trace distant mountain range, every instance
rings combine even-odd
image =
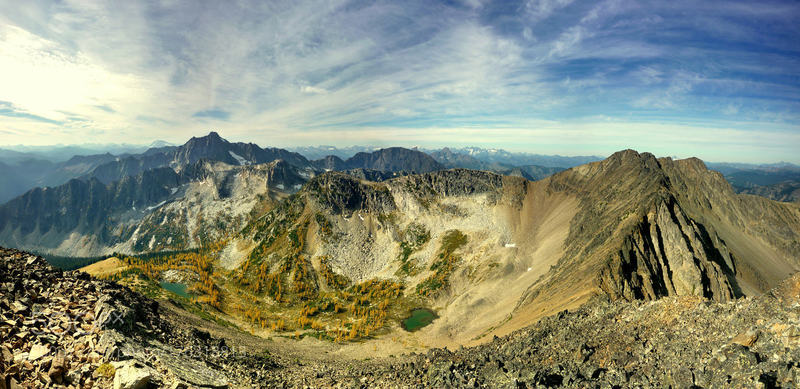
[[[192,138],[185,145],[175,146],[163,141],[154,141],[149,147],[130,145],[99,145],[38,147],[18,146],[16,150],[0,149],[0,204],[37,187],[57,186],[75,178],[86,180],[94,178],[107,185],[129,176],[135,176],[150,169],[170,167],[177,171],[183,166],[204,159],[235,165],[261,164],[280,159],[295,167],[325,170],[348,171],[356,175],[374,180],[388,179],[400,175],[429,172],[443,169],[460,168],[489,171],[504,175],[518,176],[531,180],[540,180],[562,170],[601,159],[596,156],[566,156],[514,153],[501,149],[489,149],[473,147],[422,150],[396,147],[380,148],[369,146],[356,146],[341,148],[331,146],[299,147],[289,150],[277,148],[263,148],[251,143],[231,143],[212,131],[208,136]],[[736,163],[709,163],[709,168],[722,172],[737,192],[757,194],[781,201],[797,201],[800,184],[800,167],[787,163],[757,165]]]
[[[340,149],[326,146],[297,148],[308,155],[277,148],[263,148],[251,143],[236,143],[225,141],[215,131],[206,136],[192,138],[184,145],[174,146],[162,141],[153,142],[146,150],[142,146],[107,145],[108,149],[120,153],[116,154],[109,152],[81,155],[96,150],[95,146],[89,147],[70,146],[46,148],[27,147],[20,151],[0,149],[0,204],[22,194],[35,187],[57,186],[75,178],[86,180],[94,178],[107,185],[129,176],[135,176],[150,169],[170,167],[179,171],[182,166],[204,159],[236,165],[260,164],[280,159],[296,167],[303,168],[313,167],[322,170],[359,170],[361,174],[372,178],[389,177],[412,173],[421,173],[456,167],[487,170],[502,174],[515,175],[533,180],[542,178],[564,168],[550,168],[533,165],[513,165],[501,162],[486,162],[464,153],[470,151],[479,156],[493,154],[476,152],[483,149],[463,149],[458,154],[446,149],[425,153],[418,150],[393,147],[384,149],[358,146]],[[74,156],[61,160],[65,154],[75,152]],[[503,152],[500,155],[517,155]]]
[[[326,146],[312,146],[290,147],[286,149],[298,153],[310,160],[319,160],[332,155],[344,160],[349,158],[360,152],[370,153],[381,149],[383,147],[373,146],[356,146],[342,147]]]
[[[433,156],[440,162],[446,164],[439,157],[445,154],[461,155],[471,158],[465,159],[463,163],[455,164],[459,167],[469,168],[471,161],[476,160],[490,165],[497,164],[506,167],[511,166],[515,167],[531,165],[564,169],[590,162],[602,160],[601,156],[566,156],[508,152],[507,150],[492,148],[488,149],[476,147],[446,148],[440,149],[417,149]],[[370,153],[381,149],[383,147],[369,146],[353,146],[342,148],[331,146],[306,146],[290,148],[288,149],[299,153],[311,160],[321,159],[331,155],[346,159],[358,153]]]
[[[709,167],[724,174],[725,178],[729,181],[736,192],[757,195],[779,201],[800,202],[800,166],[784,162],[774,164],[709,163]]]
[[[516,153],[494,148],[487,149],[476,147],[465,147],[463,148],[449,148],[448,150],[453,153],[469,156],[481,161],[488,163],[497,163],[505,165],[516,166],[536,165],[538,166],[564,169],[604,159],[599,156],[573,156],[545,155],[525,153]],[[437,150],[431,150],[432,153]]]
[[[360,152],[345,160],[333,155],[314,161],[314,165],[321,169],[332,170],[366,169],[380,171],[397,172],[423,173],[445,169],[445,166],[439,163],[432,157],[422,152],[398,147],[393,147],[370,152]]]
[[[170,146],[165,141],[155,141],[150,146],[126,145],[51,146],[34,147],[28,146],[16,146],[12,149],[0,149],[0,204],[24,193],[28,190],[37,187],[60,185],[71,179],[86,175],[101,165],[132,154],[144,152],[150,148]]]
[[[34,187],[41,187],[59,185],[64,183],[71,179],[86,175],[102,164],[113,161],[118,158],[111,153],[82,156],[75,156],[65,161],[56,162],[40,159],[30,159],[13,162],[13,158],[9,161],[0,163],[0,204],[12,198],[22,194]]]
[[[501,174],[522,177],[531,180],[539,180],[560,171],[564,170],[570,166],[558,167],[550,167],[535,165],[521,165],[519,166],[507,163],[479,159],[476,157],[462,151],[457,153],[447,147],[442,149],[428,152],[434,158],[448,168],[464,168],[468,169],[492,171]],[[486,155],[478,153],[478,155]]]
[[[43,160],[56,163],[66,161],[75,156],[84,156],[109,153],[115,155],[121,155],[141,153],[151,148],[170,146],[174,145],[170,143],[162,140],[156,140],[147,145],[117,144],[95,144],[67,145],[41,146],[32,146],[20,145],[0,147],[0,162],[13,165],[23,161],[34,160]]]

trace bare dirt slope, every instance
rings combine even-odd
[[[116,257],[111,257],[104,260],[96,262],[92,264],[79,269],[77,270],[85,272],[97,278],[102,278],[122,271],[126,268],[126,264]]]

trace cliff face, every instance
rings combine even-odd
[[[355,211],[364,210],[375,212],[390,212],[396,208],[391,195],[385,185],[365,182],[342,173],[329,172],[309,182],[305,190],[321,208],[330,210],[333,214],[348,214]]]
[[[23,237],[32,234],[46,234],[52,231],[60,233],[70,231],[103,233],[102,229],[109,221],[109,217],[116,212],[154,204],[165,199],[170,193],[170,188],[175,188],[188,179],[167,168],[149,170],[134,177],[128,177],[107,186],[95,178],[88,181],[74,179],[63,185],[51,188],[36,188],[0,207],[0,231],[18,230],[18,235]]]
[[[653,300],[660,297],[673,295],[682,296],[691,295],[708,297],[720,301],[728,301],[743,294],[735,281],[735,266],[733,258],[724,244],[716,235],[713,240],[703,226],[686,217],[678,205],[674,203],[660,203],[654,210],[647,214],[624,241],[617,254],[611,258],[598,277],[600,288],[612,298]]]

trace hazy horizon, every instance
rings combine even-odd
[[[547,156],[580,157],[592,157],[605,158],[616,152],[633,148],[622,148],[606,153],[571,153],[550,153],[532,152],[523,150],[517,151],[501,147],[487,147],[471,145],[446,145],[448,144],[430,146],[416,145],[387,144],[349,144],[337,146],[329,144],[295,145],[281,146],[286,149],[298,149],[308,147],[320,148],[327,147],[334,147],[338,149],[356,148],[375,149],[394,147],[402,147],[410,149],[418,148],[424,151],[439,150],[443,148],[459,149],[473,147],[488,150],[500,150],[517,154],[531,154]],[[146,148],[156,142],[165,142],[173,146],[179,146],[186,143],[189,139],[179,142],[171,142],[160,139],[155,139],[144,143],[108,143],[104,144],[96,143],[61,144],[39,145],[0,145],[0,149],[7,150],[14,147],[21,147],[26,149],[41,150],[72,147],[101,150],[110,147],[117,147],[122,148],[129,147]],[[659,158],[668,157],[675,159],[682,159],[696,157],[706,162],[717,163],[737,163],[763,165],[786,163],[800,165],[799,161],[783,160],[775,160],[746,162],[726,160],[716,160],[703,158],[697,155],[660,154],[647,150],[632,149],[640,153],[649,152]],[[260,147],[276,147],[278,146],[261,144],[244,140],[240,141],[229,139],[220,133],[221,138],[231,142],[255,143]],[[195,136],[197,137],[208,135],[204,134]]]
[[[99,143],[147,144],[156,138],[177,144],[216,128],[225,139],[276,147],[372,145],[434,148],[471,146],[550,155],[607,155],[626,148],[679,157],[695,156],[710,161],[761,163],[800,162],[800,29],[796,22],[800,4],[788,1],[753,2],[670,2],[535,0],[504,2],[480,0],[437,2],[283,1],[227,3],[98,2],[1,2],[4,8],[0,21],[0,146]]]

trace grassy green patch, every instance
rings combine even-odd
[[[432,297],[442,289],[449,286],[449,279],[453,271],[461,258],[455,254],[455,251],[467,243],[467,236],[458,230],[451,230],[446,232],[441,241],[441,246],[435,262],[431,264],[430,269],[434,273],[418,284],[416,290],[418,294],[428,297]]]
[[[416,275],[418,271],[414,260],[410,258],[411,254],[424,246],[430,239],[430,233],[423,225],[416,223],[412,223],[402,232],[402,240],[400,246],[399,260],[401,261],[401,265],[396,274],[397,276],[410,275]]]

